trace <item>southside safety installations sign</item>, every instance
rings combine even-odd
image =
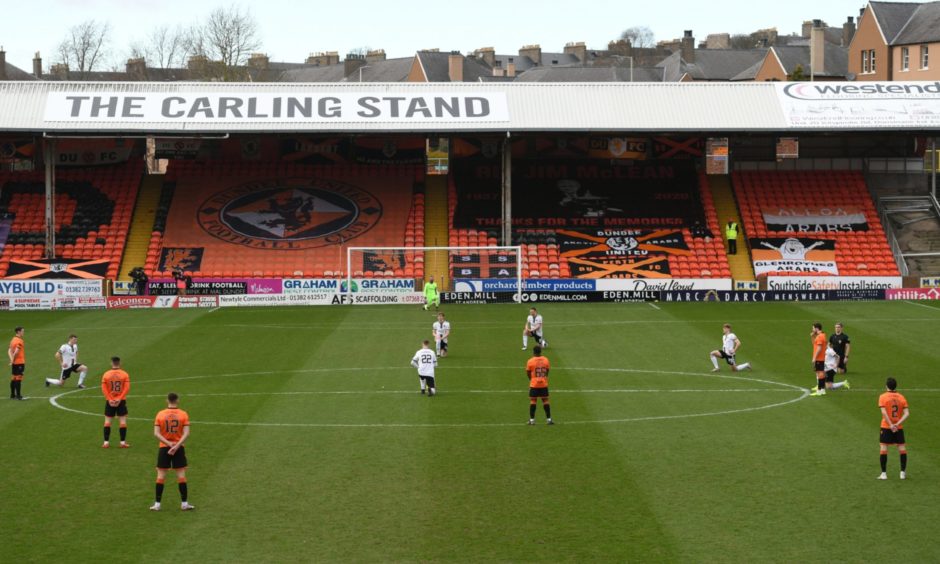
[[[349,93],[316,94],[259,92],[239,94],[180,92],[64,92],[48,92],[44,117],[45,122],[77,122],[107,124],[128,123],[175,124],[198,123],[311,123],[315,124],[336,123],[363,124],[374,123],[509,122],[509,113],[506,94],[497,92],[466,94],[417,94],[405,92]]]

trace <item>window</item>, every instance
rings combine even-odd
[[[920,45],[921,65],[921,69],[927,69],[929,68],[928,64],[929,60],[928,53],[928,45]]]
[[[909,71],[909,47],[902,47],[901,52],[901,71]]]
[[[862,61],[861,72],[864,74],[869,72],[869,68],[868,51],[866,50],[861,51]]]
[[[869,53],[870,72],[875,74],[876,70],[876,52],[873,48]]]

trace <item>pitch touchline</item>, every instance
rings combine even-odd
[[[725,415],[758,411],[789,405],[809,397],[809,390],[792,384],[742,376],[664,371],[647,371],[632,369],[604,368],[576,368],[569,367],[565,369],[575,371],[596,371],[676,375],[715,379],[735,380],[745,382],[766,384],[781,387],[792,392],[799,392],[799,396],[790,400],[759,406],[713,412],[596,420],[577,420],[565,421],[566,425],[589,424],[603,424],[666,420]],[[297,423],[204,421],[194,420],[194,424],[229,426],[333,428],[412,428],[425,427],[448,428],[501,427],[519,427],[519,422],[467,423],[397,423],[393,422],[360,424],[356,423]],[[80,391],[80,388],[49,397],[49,403],[58,409],[87,416],[100,417],[100,413],[84,411],[64,406],[60,403],[59,399]],[[360,371],[386,370],[382,368],[348,368],[344,369],[314,369],[291,372]],[[519,367],[460,367],[467,369],[516,369]],[[149,381],[152,382],[192,379],[197,377],[184,377]],[[129,417],[127,419],[139,421],[153,421],[149,418]],[[244,373],[241,375],[254,375],[260,373]],[[214,376],[234,376],[231,374]],[[208,375],[198,377],[212,377]]]

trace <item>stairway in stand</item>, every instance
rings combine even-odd
[[[425,192],[425,245],[431,247],[446,247],[449,243],[448,214],[448,177],[440,175],[428,175],[426,179]],[[434,274],[439,289],[443,291],[449,288],[449,255],[447,251],[425,251],[425,279]]]
[[[756,279],[746,238],[747,238],[734,195],[730,175],[708,175],[708,182],[720,226],[720,233],[714,234],[725,241],[725,227],[730,220],[735,221],[738,225],[737,254],[728,256],[729,265],[733,279],[737,281],[752,281]]]
[[[164,176],[160,175],[144,175],[140,185],[138,196],[122,261],[118,280],[130,281],[129,272],[136,267],[145,265],[156,212],[159,202]]]

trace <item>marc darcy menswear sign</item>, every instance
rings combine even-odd
[[[413,123],[440,122],[509,122],[509,111],[505,93],[454,94],[411,94],[390,92],[374,93],[301,94],[273,93],[234,94],[178,92],[49,92],[44,116],[45,122],[89,122],[110,123],[135,122],[160,123],[251,122],[346,123],[397,122]]]

